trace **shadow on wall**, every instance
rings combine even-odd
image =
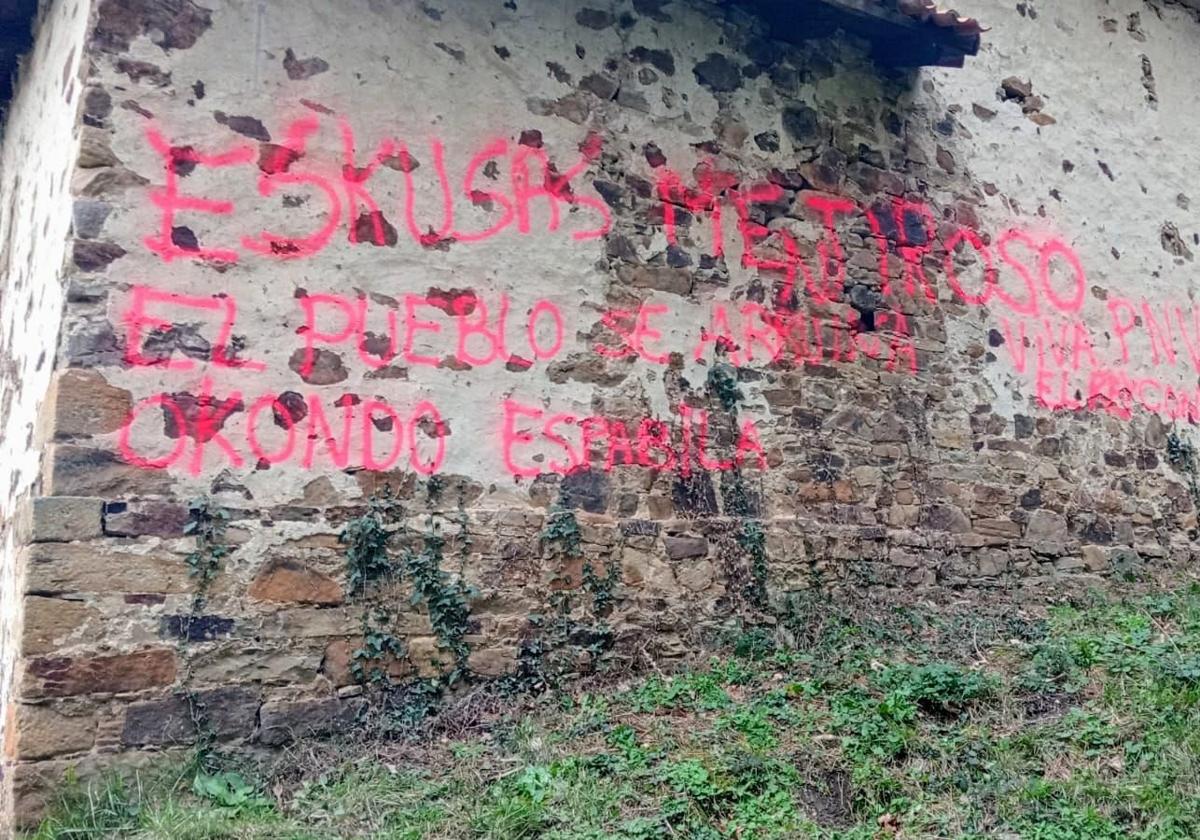
[[[37,0],[0,0],[0,126],[2,126],[7,113],[8,105],[13,95],[15,79],[20,58],[29,51],[33,43],[33,24],[37,8]]]

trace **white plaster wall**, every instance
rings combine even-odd
[[[134,41],[129,56],[172,70],[172,89],[136,83],[99,61],[97,81],[126,91],[153,118],[114,117],[113,148],[123,164],[151,182],[128,190],[108,218],[104,235],[130,251],[108,269],[122,284],[147,283],[191,296],[227,291],[237,298],[248,336],[247,356],[267,362],[266,374],[206,368],[183,372],[151,368],[104,371],[110,382],[136,395],[197,390],[202,376],[212,376],[217,393],[321,392],[330,400],[342,393],[381,394],[402,410],[425,398],[434,400],[452,428],[443,472],[470,476],[492,490],[483,504],[505,505],[526,494],[498,457],[500,406],[507,396],[555,412],[589,416],[597,389],[588,383],[549,383],[544,361],[525,373],[506,372],[501,364],[466,372],[410,366],[408,380],[363,381],[364,368],[346,345],[338,349],[352,373],[345,383],[318,389],[304,386],[286,365],[303,319],[294,291],[354,293],[358,290],[397,297],[434,287],[477,290],[491,306],[501,292],[510,296],[512,349],[523,354],[524,316],[538,298],[554,301],[567,318],[566,346],[557,358],[594,353],[587,333],[611,306],[603,240],[574,241],[570,232],[596,227],[597,217],[583,208],[564,214],[561,230],[547,234],[544,204],[537,202],[529,236],[510,230],[484,243],[452,245],[446,253],[416,247],[403,224],[404,181],[399,173],[384,170],[369,186],[401,238],[394,249],[346,244],[345,220],[328,248],[314,258],[280,262],[249,255],[223,273],[186,258],[166,264],[140,244],[159,222],[150,194],[163,185],[162,162],[142,136],[152,124],[173,141],[213,153],[247,140],[213,121],[215,111],[258,118],[279,144],[290,121],[313,114],[302,98],[347,118],[363,161],[384,138],[402,138],[418,159],[416,209],[423,224],[439,224],[439,197],[428,140],[442,139],[462,229],[483,230],[497,218],[465,203],[459,193],[467,160],[490,142],[504,137],[513,149],[522,130],[540,130],[548,156],[562,169],[574,164],[588,131],[599,130],[626,170],[652,181],[657,175],[641,154],[642,145],[653,140],[686,179],[704,155],[692,146],[710,138],[723,110],[714,94],[698,82],[691,69],[715,51],[738,58],[734,44],[752,30],[728,25],[729,42],[713,8],[701,3],[671,3],[669,23],[642,18],[633,29],[581,27],[575,17],[590,3],[521,2],[514,10],[477,2],[265,4],[233,1],[214,4],[212,26],[192,48],[166,54],[147,37]],[[192,227],[205,247],[237,245],[240,235],[266,230],[302,232],[320,224],[322,201],[318,194],[301,210],[256,195],[253,166],[218,170],[201,168],[180,182],[182,190],[235,202],[235,213],[224,217],[184,212],[177,222]],[[844,65],[791,96],[778,94],[765,74],[729,95],[732,112],[751,134],[779,130],[785,104],[878,101],[879,75],[861,51],[847,44]],[[538,101],[551,102],[574,93],[580,79],[637,46],[670,50],[677,70],[650,87],[638,85],[628,64],[612,75],[645,100],[639,109],[594,100],[582,121],[535,113]],[[670,306],[662,346],[684,351],[688,380],[703,384],[707,369],[690,353],[719,293],[702,292],[697,300],[651,291],[649,300]],[[258,473],[247,467],[239,476],[260,503],[286,503],[311,476],[292,461]],[[662,383],[663,368],[640,363],[616,396],[647,405],[647,414],[669,418],[675,407]],[[341,154],[335,116],[325,115],[299,171],[311,164],[336,172]],[[299,59],[320,58],[330,69],[300,81],[288,79],[281,64],[288,49]],[[171,476],[193,493],[205,490],[224,459],[216,452],[199,479],[174,466]],[[748,283],[754,273],[740,266],[741,246],[731,228],[726,241],[732,288]],[[746,170],[764,174],[780,160],[747,142],[742,150]],[[119,324],[128,294],[110,294],[108,320]],[[352,476],[323,469],[340,490],[358,493]],[[572,186],[595,200],[594,166]],[[245,413],[229,420],[230,436],[244,440]],[[574,80],[566,85],[547,70],[547,62],[557,62]],[[646,259],[666,249],[661,234],[643,252]],[[187,93],[196,80],[204,84],[203,100]],[[376,307],[374,329],[383,326],[381,307]],[[813,235],[819,226],[796,224]]]
[[[479,0],[438,3],[257,3],[213,3],[211,22],[186,49],[166,49],[152,27],[132,39],[127,55],[96,55],[94,82],[111,93],[114,108],[102,135],[131,185],[102,196],[111,206],[102,237],[127,251],[106,269],[108,299],[79,309],[88,326],[107,321],[118,335],[134,284],[197,296],[234,295],[247,356],[267,362],[265,374],[203,366],[184,372],[100,364],[109,383],[140,398],[163,391],[196,393],[207,375],[218,394],[320,393],[327,404],[343,393],[382,396],[402,410],[432,398],[452,428],[443,472],[471,477],[490,491],[480,504],[503,506],[527,496],[498,458],[500,405],[506,397],[585,417],[600,403],[631,405],[667,417],[674,401],[661,368],[639,363],[619,387],[549,380],[545,362],[526,372],[409,367],[407,379],[370,380],[349,346],[338,348],[351,375],[343,382],[318,388],[303,385],[287,365],[304,321],[296,292],[401,296],[431,288],[476,290],[492,304],[501,292],[511,297],[510,338],[519,354],[523,316],[539,297],[554,301],[568,317],[567,346],[559,357],[592,355],[591,329],[610,305],[615,284],[600,241],[575,242],[569,232],[596,224],[585,211],[565,214],[562,231],[546,234],[544,209],[535,210],[531,236],[508,231],[489,242],[423,250],[409,239],[403,220],[404,179],[387,170],[369,183],[400,239],[396,248],[348,244],[344,218],[329,248],[310,260],[274,261],[252,255],[220,268],[184,258],[165,263],[142,244],[161,222],[152,197],[164,182],[163,161],[145,141],[147,127],[208,154],[255,143],[216,119],[217,113],[258,120],[278,144],[291,120],[318,114],[322,124],[298,169],[336,173],[342,164],[337,117],[353,127],[360,164],[384,137],[402,138],[419,160],[416,204],[423,224],[438,224],[438,195],[428,140],[442,139],[455,192],[469,157],[495,139],[515,145],[522,130],[539,130],[549,156],[566,168],[590,130],[599,130],[626,174],[655,179],[641,146],[652,140],[685,177],[703,156],[693,145],[720,135],[725,153],[748,178],[798,161],[780,121],[783,108],[801,103],[821,111],[823,128],[854,133],[859,120],[907,191],[945,209],[964,199],[976,206],[981,230],[993,237],[1010,225],[1073,246],[1089,275],[1082,314],[1099,358],[1109,364],[1117,351],[1105,296],[1191,305],[1194,262],[1165,253],[1159,241],[1164,223],[1172,223],[1195,254],[1199,200],[1192,123],[1200,108],[1200,22],[1182,6],[1157,7],[1134,0],[1071,0],[1050,4],[967,3],[962,9],[992,27],[964,68],[915,71],[898,93],[854,43],[835,39],[821,47],[837,58],[787,92],[762,73],[719,97],[699,83],[692,69],[714,51],[740,64],[753,19],[722,19],[716,5],[670,2],[667,22],[636,14],[629,25],[583,26],[576,16],[591,5],[619,19],[627,5],[533,0],[499,8]],[[938,275],[941,314],[916,341],[933,362],[915,379],[854,371],[826,388],[795,384],[827,412],[857,406],[863,393],[931,395],[932,444],[919,459],[978,466],[967,432],[973,409],[984,404],[1004,419],[1041,414],[1032,374],[1018,372],[1003,349],[986,363],[977,361],[1003,310],[962,307]],[[186,211],[178,215],[206,247],[238,247],[241,236],[265,230],[300,233],[322,222],[322,199],[310,189],[303,207],[281,206],[282,188],[266,199],[257,192],[258,169],[251,164],[218,170],[202,166],[179,183],[182,192],[235,203],[226,217]],[[662,345],[684,351],[683,377],[700,388],[707,371],[689,353],[715,300],[740,300],[755,275],[741,266],[737,236],[727,240],[728,284],[684,297],[654,290],[644,297],[672,308]],[[293,460],[264,471],[245,463],[237,478],[263,506],[297,500],[306,482],[323,475],[344,498],[360,495],[354,477],[324,462],[306,472]],[[545,114],[549,104],[577,94],[581,77],[602,70],[608,58],[627,101],[588,100],[574,118]],[[1130,337],[1129,375],[1151,375],[1194,393],[1197,379],[1183,353],[1175,367],[1151,367],[1144,330]],[[1009,75],[1030,81],[1051,124],[1039,125],[996,93]],[[645,85],[625,56],[638,47],[669,49],[677,71]],[[179,494],[205,493],[228,462],[212,445],[199,477],[171,468]],[[781,422],[769,431],[787,464],[806,457],[806,442]],[[495,218],[458,197],[459,225],[478,230]],[[899,144],[879,124],[884,108],[907,117],[906,137]],[[783,148],[769,155],[745,139],[765,130],[779,130]],[[287,51],[323,67],[304,78],[288,78]],[[747,383],[747,412],[766,408],[765,386]],[[155,411],[137,433],[168,447]],[[785,220],[811,246],[819,229],[810,220]],[[638,244],[643,259],[666,249],[659,233]],[[225,424],[230,438],[244,441],[245,412]],[[1143,55],[1153,70],[1157,108],[1147,100]],[[1100,415],[1091,428],[1124,435],[1124,425]],[[579,193],[595,199],[592,171],[575,183]],[[1061,465],[1047,458],[1036,462],[1040,478],[1055,474]],[[697,224],[693,256],[703,249],[705,224]],[[118,435],[96,435],[101,447],[115,448]],[[131,74],[127,62],[145,62],[150,71]],[[550,61],[572,78],[562,82]]]
[[[1106,300],[1115,296],[1193,311],[1200,286],[1196,260],[1173,256],[1159,242],[1164,223],[1174,224],[1191,253],[1200,257],[1200,160],[1195,139],[1200,107],[1200,15],[1183,7],[1132,0],[1021,3],[1036,14],[1020,14],[1017,4],[966,0],[955,7],[989,25],[980,53],[960,69],[925,68],[920,74],[927,88],[917,102],[933,124],[952,110],[962,128],[953,139],[938,138],[974,182],[994,184],[997,192],[979,211],[983,229],[995,232],[1014,226],[1060,238],[1076,250],[1087,273],[1088,291],[1079,317],[1087,323],[1100,364],[1112,364],[1122,356]],[[996,411],[1010,416],[1036,409],[1031,375],[1017,373],[1003,349],[996,349],[1002,364],[988,366],[981,378],[963,378],[952,386],[965,402],[991,403]],[[1193,394],[1200,379],[1185,352],[1176,326],[1177,365],[1153,364],[1150,345],[1140,328],[1128,337],[1130,360],[1123,367],[1131,377],[1151,377]],[[1029,81],[1055,123],[1040,127],[1023,114],[1020,105],[997,96],[1003,79],[1013,76]],[[976,317],[946,319],[952,347],[984,342],[997,313],[980,311]],[[1096,498],[1111,480],[1101,469],[1077,473],[1080,494]],[[1086,447],[1084,463],[1103,464],[1104,438],[1095,435],[1075,445]],[[1148,59],[1158,103],[1150,104],[1144,83],[1143,57]],[[983,120],[972,107],[978,104],[997,113]],[[932,157],[937,145],[933,131],[924,133]],[[1086,369],[1071,383],[1086,390]],[[1038,471],[1052,474],[1054,464],[1043,464]],[[1113,422],[1108,429],[1121,434],[1121,425]],[[1131,426],[1129,440],[1141,433]]]
[[[42,453],[42,409],[50,384],[63,308],[63,261],[71,220],[70,176],[76,148],[76,113],[81,91],[80,64],[90,9],[85,0],[56,0],[42,8],[33,52],[23,59],[16,91],[3,131],[3,147],[0,156],[0,708],[4,708],[0,731],[10,723],[14,668],[18,652],[21,602],[18,555],[29,498],[37,490]],[[0,815],[8,813],[8,802],[0,803]]]

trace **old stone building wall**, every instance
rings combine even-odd
[[[1196,119],[1200,114],[1200,26],[1193,10],[1141,1],[963,4],[993,29],[963,69],[888,70],[851,36],[785,43],[746,7],[687,0],[343,3],[104,0],[93,8],[74,192],[72,260],[44,467],[30,543],[5,574],[23,570],[23,632],[11,779],[21,815],[35,814],[64,769],[128,765],[206,737],[276,746],[303,732],[333,730],[360,714],[374,686],[462,673],[533,680],[597,662],[684,655],[702,630],[819,586],[930,593],[978,592],[1023,602],[1191,563],[1198,491],[1189,429],[1200,415],[1200,323],[1194,303]],[[390,534],[399,581],[371,566],[378,525]]]
[[[88,7],[81,1],[44,8],[38,29],[39,37],[21,69],[19,92],[10,105],[3,130],[3,149],[0,153],[0,708],[0,739],[5,745],[4,785],[0,788],[0,831],[11,813],[9,760],[15,757],[13,718],[16,708],[12,692],[22,629],[23,565],[17,560],[23,544],[29,540],[32,496],[37,492],[41,457],[48,435],[44,408],[54,367],[65,296],[64,264],[71,222],[71,175],[74,164],[76,116],[82,90],[80,64],[88,22]]]

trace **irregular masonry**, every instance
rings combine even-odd
[[[599,657],[681,656],[710,628],[814,586],[939,596],[972,590],[1018,606],[1191,562],[1198,490],[1190,427],[1200,415],[1200,319],[1193,304],[1194,211],[1200,24],[1181,6],[1114,27],[1143,4],[1059,2],[1053,12],[965,7],[989,25],[982,52],[959,70],[894,71],[873,64],[863,43],[839,36],[795,46],[769,40],[753,14],[698,0],[552,3],[233,3],[211,10],[188,0],[50,4],[6,130],[3,173],[6,287],[0,301],[4,485],[6,774],[20,819],[36,817],[66,766],[88,775],[206,739],[274,745],[356,720],[376,683],[428,679],[459,668],[483,677],[590,669]],[[349,573],[341,532],[375,508],[408,554],[405,583]]]

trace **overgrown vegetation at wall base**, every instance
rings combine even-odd
[[[307,745],[271,767],[197,765],[150,780],[72,785],[59,812],[30,836],[36,840],[109,837],[190,839],[466,838],[579,840],[673,838],[1019,838],[1026,840],[1180,840],[1200,836],[1200,586],[1118,602],[1101,599],[1053,609],[1047,620],[926,613],[909,608],[846,610],[814,596],[770,626],[732,628],[720,655],[673,675],[609,676],[574,691],[509,699],[479,691],[452,698],[414,739]]]

